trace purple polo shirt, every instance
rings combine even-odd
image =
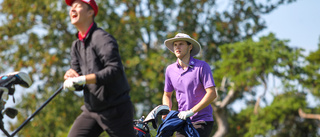
[[[176,91],[176,97],[178,104],[178,110],[181,111],[189,110],[194,106],[199,103],[206,93],[205,89],[210,87],[215,86],[214,80],[212,74],[210,67],[205,61],[198,60],[191,57],[189,64],[190,66],[185,70],[178,64],[178,60],[174,63],[169,65],[166,70],[165,79],[165,84],[164,91],[169,92]],[[201,121],[213,121],[213,114],[212,116],[213,111],[211,105],[209,105],[200,111],[190,118],[192,122]]]

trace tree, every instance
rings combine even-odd
[[[299,117],[298,110],[300,107],[304,107],[307,105],[306,98],[306,94],[299,91],[293,86],[288,86],[284,88],[284,93],[280,93],[279,95],[274,95],[274,98],[271,104],[261,109],[258,114],[254,114],[253,111],[254,110],[253,105],[249,106],[244,110],[237,114],[236,114],[231,118],[233,124],[229,127],[233,132],[229,132],[228,136],[247,136],[249,137],[257,135],[266,136],[284,136],[282,137],[291,136],[317,136],[318,123],[316,121],[308,120],[304,120]]]
[[[273,75],[282,78],[289,77],[285,74],[294,68],[290,64],[294,64],[301,55],[301,49],[293,49],[286,45],[287,41],[278,40],[272,33],[270,35],[263,37],[262,36],[257,43],[250,39],[232,44],[228,44],[221,46],[221,59],[215,65],[217,68],[214,73],[214,77],[216,81],[224,81],[220,83],[221,87],[219,93],[221,100],[214,103],[213,106],[216,121],[218,125],[218,129],[214,136],[225,136],[228,132],[229,127],[228,116],[228,106],[238,99],[243,99],[245,93],[254,96],[257,92],[257,86],[264,85],[265,90],[262,96],[265,94],[268,82],[268,76]],[[249,101],[248,105],[250,105]]]
[[[306,88],[308,88],[313,95],[318,98],[320,97],[320,85],[319,87],[320,81],[320,72],[319,74],[320,66],[320,56],[319,58],[320,52],[320,44],[318,44],[318,50],[310,53],[306,58],[306,60],[307,64],[303,67],[303,72],[300,77],[299,82],[303,84]]]
[[[302,68],[302,73],[300,73],[299,78],[299,82],[305,89],[304,88],[306,94],[307,93],[311,95],[318,100],[320,96],[319,88],[320,90],[319,83],[320,69],[319,54],[320,56],[320,42],[318,45],[318,50],[311,52],[310,53],[305,59],[305,64]],[[320,111],[319,104],[315,103],[316,107],[303,107],[299,108],[299,113],[300,117],[306,120],[312,121],[317,123],[318,126],[319,124]]]
[[[274,2],[266,2],[266,3],[248,0],[226,1],[228,7],[220,11],[216,8],[210,7],[219,7],[215,1],[208,0],[198,1],[190,1],[184,0],[179,2],[175,1],[134,1],[126,0],[128,1],[108,2],[100,3],[107,6],[102,7],[102,11],[106,11],[105,14],[111,16],[104,16],[98,20],[102,22],[100,25],[108,31],[113,33],[118,40],[119,45],[129,45],[125,48],[121,48],[121,52],[124,58],[128,77],[132,88],[132,98],[135,103],[143,101],[145,106],[151,106],[147,104],[160,104],[162,95],[163,83],[163,73],[167,64],[174,61],[173,56],[168,50],[163,51],[163,42],[167,37],[172,37],[178,32],[184,32],[189,34],[200,42],[202,46],[202,51],[201,58],[209,62],[214,62],[221,59],[218,47],[226,43],[231,43],[250,38],[258,33],[266,27],[261,15],[269,13],[280,5],[293,2],[295,0],[282,0]],[[153,63],[155,60],[161,60],[161,62]],[[145,110],[150,110],[154,105],[150,107]],[[119,27],[113,27],[115,23]]]
[[[220,60],[222,55],[219,48],[224,44],[239,42],[250,38],[258,33],[266,27],[261,15],[269,13],[281,5],[295,1],[293,0],[279,0],[272,2],[260,2],[249,0],[226,1],[228,7],[218,10],[219,6],[214,0],[188,1],[157,1],[153,0],[137,1],[132,0],[118,1],[97,1],[99,8],[99,13],[96,19],[97,24],[108,32],[115,36],[119,44],[120,52],[131,88],[130,94],[134,103],[149,106],[144,108],[143,115],[148,112],[155,106],[161,104],[165,67],[170,63],[175,61],[173,56],[162,44],[165,39],[173,36],[178,32],[184,32],[189,34],[200,42],[203,49],[200,57],[210,63],[214,70],[219,67],[212,63]],[[54,1],[44,0],[21,0],[13,1],[3,0],[0,12],[3,18],[0,28],[1,36],[0,45],[1,55],[0,60],[3,64],[1,70],[11,67],[17,70],[27,70],[32,76],[35,83],[41,83],[33,93],[27,95],[19,103],[24,116],[18,119],[17,123],[21,123],[31,109],[35,110],[36,105],[25,109],[26,105],[37,104],[46,100],[63,80],[63,74],[69,67],[69,58],[70,46],[76,32],[75,28],[69,23],[68,9],[63,0]],[[39,130],[46,136],[58,136],[59,131],[66,132],[72,123],[64,119],[74,119],[79,111],[78,107],[82,102],[81,96],[65,93],[55,99],[51,104],[67,101],[73,103],[65,103],[63,107],[59,105],[48,106],[31,122],[36,123],[42,123],[41,119],[46,119],[46,125],[31,125],[24,127],[24,131]],[[25,136],[39,135],[32,132],[22,132],[18,134]],[[63,114],[61,107],[68,108],[67,114],[73,114],[67,116]],[[34,129],[34,126],[46,126],[50,128]],[[62,119],[58,126],[52,119]],[[248,87],[259,84],[252,82]],[[33,100],[26,99],[34,96]],[[235,78],[237,84],[240,79]],[[11,127],[16,128],[18,124]]]
[[[33,78],[34,86],[34,92],[23,95],[22,100],[19,101],[17,106],[20,112],[17,118],[18,122],[11,125],[10,129],[14,130],[44,102],[52,95],[55,90],[58,89],[62,82],[64,73],[68,69],[69,48],[73,35],[74,29],[70,29],[67,18],[67,10],[66,5],[62,5],[62,1],[58,1],[43,0],[39,1],[27,0],[22,0],[18,1],[3,1],[1,4],[1,14],[3,18],[0,29],[1,35],[1,57],[0,61],[5,65],[0,66],[2,70],[11,66],[15,70],[23,70],[29,72]],[[27,125],[19,132],[19,135],[28,136],[57,136],[61,132],[67,132],[74,119],[78,114],[82,99],[71,92],[69,93],[63,93],[57,97],[45,108]]]
[[[318,136],[319,122],[319,118],[320,114],[318,105],[306,99],[307,94],[311,95],[316,98],[318,98],[317,84],[317,78],[319,71],[319,63],[318,63],[319,50],[312,52],[306,57],[300,55],[295,57],[288,58],[290,63],[286,63],[290,69],[282,72],[273,73],[280,77],[284,84],[283,89],[280,94],[274,94],[274,99],[269,106],[268,102],[266,107],[259,109],[255,114],[256,108],[253,107],[253,102],[250,103],[246,109],[237,114],[232,113],[228,113],[230,117],[232,125],[230,125],[230,130],[235,131],[227,134],[227,136],[253,136],[257,135],[268,136]],[[312,104],[316,107],[310,107],[310,104]]]

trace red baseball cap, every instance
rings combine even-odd
[[[98,7],[95,1],[96,0],[81,0],[81,1],[90,5],[94,11],[95,15],[96,16],[98,12]],[[67,5],[71,6],[72,4],[75,0],[65,0],[65,1]]]

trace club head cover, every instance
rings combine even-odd
[[[149,123],[147,122],[152,122],[152,125],[154,129],[157,129],[157,116],[160,115],[165,115],[169,113],[169,107],[166,105],[159,105],[156,107],[151,111],[149,113],[144,121],[144,122]]]

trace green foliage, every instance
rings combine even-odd
[[[23,0],[16,1],[2,1],[0,13],[5,19],[2,20],[0,29],[1,41],[1,62],[8,65],[0,65],[1,69],[12,68],[16,71],[21,70],[28,71],[32,77],[34,83],[33,88],[33,92],[27,93],[22,95],[21,99],[16,102],[19,112],[17,118],[18,122],[10,124],[10,127],[4,127],[7,129],[14,130],[48,99],[62,83],[64,72],[67,70],[70,45],[74,36],[69,27],[70,25],[67,19],[67,8],[63,1],[57,1],[43,0],[39,1]],[[43,136],[54,137],[67,132],[73,121],[80,112],[80,107],[83,101],[80,97],[71,92],[69,93],[63,93],[59,95],[54,99],[31,121],[17,134],[20,136]]]
[[[298,109],[306,106],[306,95],[295,90],[291,89],[286,89],[289,91],[286,91],[282,94],[274,96],[274,100],[270,105],[263,108],[256,114],[253,113],[253,107],[249,107],[237,114],[231,118],[230,123],[235,123],[229,126],[232,132],[227,135],[230,136],[247,136],[249,137],[258,135],[265,136],[317,136],[317,122],[313,120],[304,120],[300,117],[298,113]]]
[[[273,33],[268,35],[269,36],[261,37],[258,43],[250,39],[240,42],[230,44],[226,44],[221,46],[221,59],[214,64],[217,68],[213,74],[216,81],[222,81],[222,77],[227,77],[229,81],[234,82],[235,89],[241,92],[250,91],[254,87],[263,84],[267,84],[268,79],[268,75],[272,74],[281,78],[293,77],[287,74],[292,69],[291,64],[294,64],[297,58],[301,56],[300,49],[294,49],[287,46],[287,41],[283,40],[278,40]]]
[[[283,4],[292,2],[295,0],[280,0],[273,3],[269,2],[261,3],[257,1],[245,0],[227,1],[228,8],[217,10],[221,6],[213,0],[189,1],[157,1],[153,0],[139,1],[130,0],[116,1],[109,1],[97,0],[99,7],[99,12],[95,20],[97,24],[111,34],[117,39],[121,56],[131,88],[130,94],[134,103],[144,103],[144,110],[143,115],[145,115],[154,107],[161,104],[165,67],[176,60],[173,54],[168,51],[162,43],[166,39],[172,37],[178,32],[183,32],[190,35],[201,43],[203,49],[199,57],[213,66],[217,86],[225,75],[238,85],[237,91],[249,91],[251,87],[261,84],[260,80],[265,81],[268,74],[272,74],[290,79],[294,79],[301,70],[292,68],[296,65],[294,61],[298,58],[299,50],[290,49],[286,45],[286,41],[277,40],[273,35],[261,38],[259,42],[253,42],[250,38],[255,35],[266,27],[261,15],[266,14]],[[28,71],[34,80],[34,91],[23,95],[22,100],[18,102],[17,108],[19,109],[18,122],[11,125],[10,130],[15,129],[55,91],[62,82],[65,71],[69,69],[70,51],[70,46],[75,37],[76,30],[70,23],[67,6],[63,0],[54,1],[46,0],[2,0],[0,12],[3,18],[0,27],[0,51],[1,71],[11,68]],[[80,112],[79,108],[83,102],[82,97],[70,92],[60,94],[46,107],[25,127],[19,132],[19,136],[65,136],[73,121]],[[243,96],[240,92],[236,97]],[[233,43],[236,45],[223,45]]]
[[[261,110],[258,115],[255,115],[251,117],[251,121],[249,127],[249,132],[246,133],[245,136],[262,135],[268,133],[268,131],[277,130],[281,131],[278,133],[289,133],[286,135],[291,136],[295,134],[290,135],[289,131],[290,131],[290,126],[295,122],[295,118],[299,119],[298,110],[300,107],[304,107],[306,103],[305,104],[305,99],[304,95],[298,95],[302,93],[288,92],[281,95],[276,96],[270,106],[268,106]],[[299,125],[299,120],[298,120],[296,124]],[[293,132],[296,130],[291,129]],[[288,128],[289,125],[289,130],[285,129]]]
[[[301,78],[299,82],[303,83],[303,85],[311,90],[312,94],[318,97],[319,99],[320,95],[320,58],[320,44],[318,44],[318,50],[310,53],[306,58],[307,63],[308,64],[303,67],[304,73],[301,74]]]
[[[229,85],[228,89],[232,88],[236,91],[235,97],[232,97],[230,104],[234,102],[237,99],[244,97],[244,94],[255,96],[256,92],[258,92],[256,87],[262,85],[267,87],[269,74],[286,81],[286,80],[290,81],[297,80],[300,76],[301,68],[301,64],[298,59],[303,57],[301,54],[302,49],[291,48],[287,45],[287,41],[278,39],[272,34],[267,35],[269,36],[262,37],[256,42],[250,39],[230,44],[227,44],[220,46],[221,52],[221,59],[214,64],[216,67],[214,75],[218,87],[220,86],[218,82],[222,81],[223,77],[227,77],[227,83],[234,83]],[[254,109],[253,103],[255,99],[247,101],[247,108],[243,110],[238,114],[233,113],[229,113],[230,132],[226,136],[248,136],[263,135],[292,136],[297,135],[301,136],[310,135],[312,136],[318,134],[314,132],[317,127],[315,121],[299,119],[298,108],[306,108],[306,102],[305,95],[290,87],[286,87],[284,93],[280,95],[276,95],[272,103],[261,110],[260,110],[258,115],[254,115],[253,111]],[[218,92],[222,99],[229,94],[222,90]]]

